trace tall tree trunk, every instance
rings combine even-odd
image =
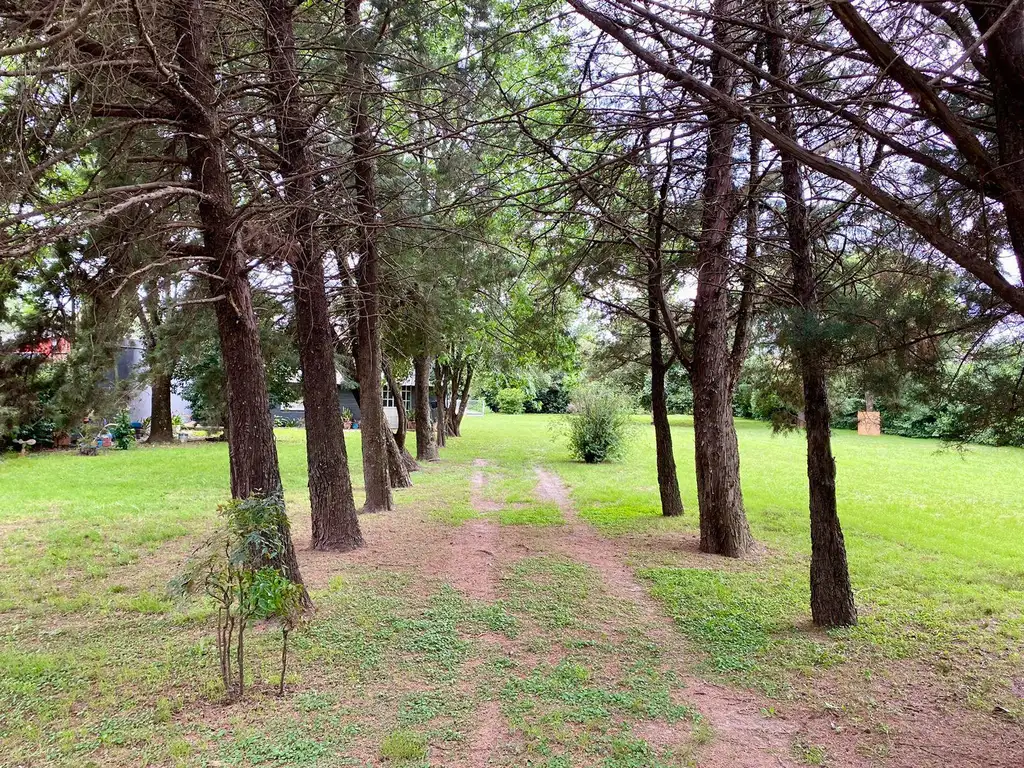
[[[360,389],[361,435],[366,501],[364,511],[371,512],[393,509],[393,501],[388,473],[388,457],[385,433],[387,425],[383,409],[380,328],[380,258],[377,246],[377,210],[374,160],[374,139],[369,116],[363,60],[366,52],[357,49],[361,23],[360,0],[345,0],[345,17],[350,36],[350,44],[346,56],[348,72],[349,102],[348,109],[352,141],[354,192],[359,238],[359,261],[356,271],[358,294],[357,306],[358,370]]]
[[[463,362],[459,359],[456,363],[446,366],[447,374],[448,388],[450,392],[450,400],[447,406],[446,421],[446,435],[449,437],[460,437],[455,425],[458,409],[457,396],[461,390],[463,367]]]
[[[656,325],[650,325],[652,415],[655,435],[658,485],[663,515],[669,517],[682,516],[684,509],[678,483],[671,431],[668,415],[665,384],[667,368],[662,357],[661,331]]]
[[[271,92],[273,96],[285,198],[290,210],[289,237],[293,244],[292,277],[298,347],[301,367],[307,441],[306,445],[312,525],[312,548],[316,550],[349,550],[363,544],[354,500],[337,389],[332,328],[321,252],[316,241],[313,201],[313,166],[308,149],[310,122],[301,98],[291,0],[264,0]]]
[[[149,443],[167,443],[173,441],[172,386],[172,372],[176,364],[176,356],[161,353],[159,330],[161,324],[162,280],[158,278],[147,285],[145,299],[137,301],[137,316],[143,330],[146,348],[146,359],[150,376],[151,406]]]
[[[792,155],[781,152],[782,189],[785,200],[787,231],[797,305],[794,317],[796,348],[803,387],[812,554],[810,574],[812,618],[815,624],[827,627],[856,625],[857,615],[849,574],[845,544],[837,509],[834,460],[831,449],[827,375],[825,365],[826,353],[821,340],[821,319],[808,213],[801,167]],[[771,29],[768,45],[770,72],[777,77],[788,77],[787,55],[781,27],[780,11],[775,0],[768,0],[766,7]],[[774,95],[776,124],[782,134],[797,140],[789,102],[784,92]]]
[[[463,380],[461,394],[459,398],[457,411],[454,416],[454,422],[453,429],[455,436],[461,436],[461,424],[465,415],[470,397],[471,387],[474,371],[472,364],[467,361],[465,371],[465,377]]]
[[[661,308],[664,297],[664,280],[663,241],[665,217],[672,174],[674,141],[670,137],[666,150],[665,170],[655,194],[654,185],[656,178],[651,173],[647,187],[650,191],[647,221],[648,229],[649,250],[646,254],[647,276],[646,284],[648,307],[648,322],[650,357],[652,418],[655,433],[657,476],[663,517],[682,516],[684,509],[679,488],[667,405],[666,386],[667,365],[664,359]],[[649,131],[643,136],[648,164],[653,166],[650,137]],[[663,322],[670,323],[673,319],[666,317]],[[646,98],[641,103],[646,110]]]
[[[161,371],[153,371],[150,376],[151,398],[150,434],[148,439],[148,443],[167,443],[173,441],[173,418],[171,405],[172,395],[172,380],[170,375]]]
[[[697,252],[698,282],[694,308],[694,342],[692,379],[696,474],[700,520],[700,551],[732,557],[742,557],[753,544],[743,504],[740,480],[738,443],[733,416],[730,365],[728,296],[730,231],[737,211],[732,172],[732,159],[737,123],[718,107],[709,106],[707,110],[709,133],[702,201],[701,229]],[[715,42],[731,51],[736,46],[737,27],[726,20],[736,12],[739,0],[715,0],[712,30]],[[736,65],[716,52],[711,54],[712,87],[724,93],[733,93],[736,77]]]
[[[387,359],[382,357],[382,368],[386,382],[394,397],[398,421],[397,428],[393,436],[401,455],[407,472],[413,472],[419,470],[419,466],[406,447],[408,426],[408,415],[401,388],[397,383]],[[396,485],[392,482],[394,487],[403,487]]]
[[[446,419],[447,409],[446,405],[447,397],[447,386],[444,367],[439,361],[435,361],[435,390],[437,406],[436,407],[436,439],[438,448],[446,447],[447,427]]]
[[[434,462],[439,459],[438,449],[432,424],[431,412],[429,400],[429,379],[432,362],[429,356],[416,356],[414,360],[415,381],[414,394],[414,400],[416,435],[416,457],[418,461]]]
[[[749,184],[746,201],[745,224],[745,250],[742,270],[740,298],[737,309],[731,355],[730,378],[730,389],[735,392],[749,348],[754,313],[755,266],[759,251],[758,231],[759,217],[759,208],[761,195],[754,182],[760,175],[760,156],[761,136],[753,132],[750,136],[749,159]],[[759,93],[760,89],[756,80],[751,86],[754,93]]]
[[[409,470],[401,451],[398,446],[394,435],[387,424],[385,424],[384,433],[384,440],[387,453],[389,482],[392,488],[407,488],[413,485]]]
[[[236,213],[230,181],[224,137],[226,133],[218,112],[218,95],[214,68],[207,47],[208,34],[202,0],[173,0],[167,4],[167,21],[176,38],[175,62],[183,92],[179,120],[185,136],[188,164],[193,182],[203,191],[198,208],[207,267],[213,276],[209,278],[209,288],[215,307],[220,347],[226,373],[229,452],[232,497],[243,499],[255,494],[284,497],[278,461],[257,320],[254,311],[244,255],[237,247],[235,235]],[[294,583],[303,584],[288,525],[280,531],[283,547],[276,564]],[[311,605],[303,585],[302,598],[305,605]]]
[[[648,276],[648,296],[652,416],[655,435],[657,474],[662,513],[668,517],[682,516],[684,509],[679,487],[667,406],[666,387],[667,367],[664,360],[660,323],[659,298],[662,278],[660,253],[653,261]]]

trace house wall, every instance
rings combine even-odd
[[[132,398],[128,406],[132,421],[142,421],[152,415],[152,392],[151,387],[147,386]],[[175,415],[181,415],[185,422],[191,421],[191,407],[189,403],[172,389],[171,398],[171,412]]]
[[[145,351],[138,342],[127,340],[119,353],[112,371],[106,377],[112,383],[127,380],[145,369]],[[140,422],[152,416],[152,388],[148,385],[133,394],[127,405],[132,421]],[[172,414],[181,415],[186,422],[191,421],[191,406],[187,401],[175,392],[172,387],[171,402]]]
[[[339,406],[341,410],[347,409],[352,412],[354,421],[361,421],[361,412],[354,390],[341,386],[339,390]],[[304,419],[304,409],[301,400],[272,409],[272,414],[276,417],[290,419]],[[392,401],[385,384],[384,393],[384,413],[390,428],[394,431],[398,426],[398,412],[396,406],[386,404]],[[412,385],[403,385],[402,388],[407,410],[411,418],[412,408]]]
[[[339,389],[340,406],[342,410],[347,409],[351,411],[353,415],[353,419],[357,420],[361,419],[361,414],[358,402],[356,399],[353,391],[349,389]]]

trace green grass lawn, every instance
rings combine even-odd
[[[595,575],[574,561],[529,557],[501,575],[501,595],[493,604],[466,600],[438,579],[397,560],[382,571],[336,560],[337,574],[314,591],[319,610],[295,642],[294,694],[283,703],[266,694],[248,711],[217,706],[209,607],[173,603],[164,589],[191,548],[216,521],[216,505],[227,498],[227,447],[212,443],[113,451],[94,458],[69,454],[7,455],[0,469],[0,765],[440,765],[432,753],[464,743],[477,706],[490,699],[538,756],[533,765],[570,765],[557,756],[578,749],[592,765],[685,765],[692,757],[657,755],[631,732],[628,719],[640,716],[692,723],[696,744],[710,733],[694,712],[668,702],[672,671],[657,668],[657,652],[640,649],[623,661],[602,624],[616,618],[590,583]],[[933,441],[835,434],[840,509],[862,621],[856,629],[825,634],[808,629],[806,480],[802,436],[774,436],[762,423],[739,423],[745,503],[755,536],[767,550],[747,563],[701,557],[693,548],[697,521],[691,424],[685,417],[674,420],[674,435],[686,516],[669,521],[659,516],[651,427],[643,418],[624,460],[591,467],[569,461],[555,418],[490,416],[466,419],[463,438],[450,441],[442,462],[414,475],[415,488],[396,493],[400,511],[429,535],[476,518],[474,492],[494,508],[482,515],[515,530],[549,531],[563,522],[557,505],[534,498],[535,466],[552,468],[568,483],[578,513],[623,548],[635,570],[694,649],[701,671],[785,697],[792,687],[833,672],[866,681],[878,668],[908,660],[937,675],[964,703],[988,710],[996,703],[1021,716],[1020,700],[1010,690],[1011,679],[1024,677],[1024,505],[1020,500],[1024,450],[977,447],[957,453]],[[278,442],[289,509],[300,530],[308,513],[303,431],[282,428]],[[543,660],[514,664],[493,649],[496,636]],[[272,682],[274,664],[254,661],[253,680]],[[351,466],[361,467],[357,432],[347,435]],[[267,632],[252,642],[272,660],[274,642]],[[568,659],[544,664],[552,648],[562,648]],[[475,472],[487,479],[482,489],[470,487]]]
[[[739,421],[738,425],[745,504],[755,537],[771,549],[768,564],[714,572],[651,561],[652,552],[642,553],[647,562],[634,562],[685,629],[712,652],[712,662],[718,669],[745,672],[756,665],[760,674],[747,678],[769,687],[778,681],[773,665],[794,666],[836,662],[835,655],[856,651],[864,640],[892,659],[930,654],[968,677],[982,677],[989,662],[1021,672],[1024,643],[1024,504],[1019,493],[1024,471],[1024,449],[973,446],[960,452],[937,441],[884,436],[872,438],[841,430],[833,435],[839,505],[862,622],[856,630],[832,633],[843,642],[824,649],[805,632],[795,636],[790,631],[809,622],[807,573],[810,549],[804,440],[802,434],[775,435],[765,423]],[[686,516],[680,520],[660,517],[652,428],[642,419],[624,460],[606,465],[585,465],[569,460],[550,418],[493,416],[489,429],[470,432],[474,450],[486,455],[486,444],[501,434],[507,450],[492,450],[506,471],[540,462],[555,468],[572,488],[579,514],[611,536],[673,530],[696,533],[697,518],[691,418],[673,417],[673,437]],[[972,694],[987,692],[992,680],[978,680]]]

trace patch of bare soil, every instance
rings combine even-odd
[[[882,683],[865,694],[882,703],[883,715],[874,724],[863,718],[851,723],[810,701],[782,702],[765,699],[755,693],[713,684],[684,673],[691,662],[671,621],[637,581],[620,555],[621,543],[604,538],[577,516],[565,486],[557,475],[538,468],[537,496],[558,505],[569,523],[557,541],[567,554],[599,572],[609,595],[635,604],[641,629],[660,646],[687,686],[688,698],[709,721],[715,736],[703,750],[698,765],[702,768],[761,768],[807,764],[798,745],[824,747],[831,765],[853,767],[883,765],[916,768],[1023,768],[1024,744],[1020,726],[978,713],[969,712],[943,701],[929,675],[919,669],[902,677],[902,686]],[[691,567],[737,567],[732,562],[699,553],[689,535],[671,534],[668,541],[652,547],[655,559],[666,547],[680,552]],[[658,725],[651,744],[672,745],[672,725]],[[646,542],[634,537],[631,542],[642,558]],[[827,690],[818,690],[806,698],[828,701]],[[685,741],[685,734],[678,733],[678,743]]]
[[[808,688],[807,695],[819,700],[848,702],[847,706],[858,721],[856,726],[879,754],[891,754],[889,764],[929,768],[943,768],[952,765],[974,768],[1019,768],[1024,765],[1024,730],[1016,723],[981,711],[966,709],[954,690],[923,662],[903,660],[875,669],[869,681],[852,669],[839,669],[825,678],[815,680]]]
[[[357,549],[346,553],[313,551],[310,547],[310,524],[308,515],[292,515],[293,536],[303,578],[308,587],[314,590],[326,588],[332,577],[343,574],[355,566],[373,570],[396,571],[420,571],[423,563],[433,561],[438,539],[444,537],[447,528],[417,515],[407,515],[400,512],[381,512],[359,516],[359,521],[365,544]],[[443,573],[435,566],[428,575],[440,577]]]
[[[451,556],[449,560],[449,573],[452,585],[472,599],[491,601],[496,600],[495,554],[498,546],[499,534],[499,525],[494,521],[490,520],[469,521],[458,528],[451,542]]]
[[[470,498],[472,507],[478,512],[483,513],[495,512],[499,511],[503,508],[501,504],[487,499],[484,493],[487,483],[487,476],[482,470],[490,464],[484,459],[474,459],[473,465],[478,468],[471,476],[470,481]]]

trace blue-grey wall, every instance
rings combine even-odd
[[[352,390],[343,388],[339,388],[339,410],[349,409],[352,413],[354,419],[358,420],[360,417],[360,412],[359,407]],[[295,419],[304,418],[304,411],[300,410],[286,410],[280,407],[275,407],[270,410],[274,417],[290,419]]]

